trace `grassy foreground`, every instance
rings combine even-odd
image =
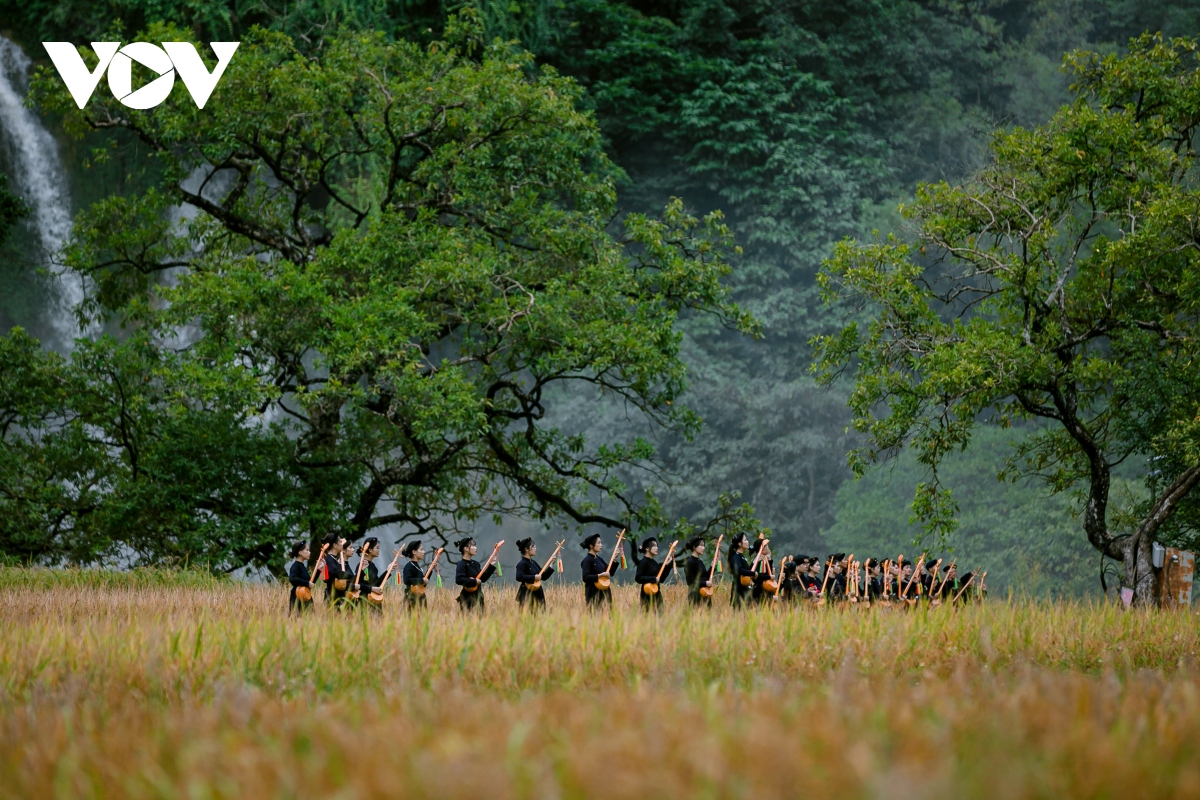
[[[1200,796],[1200,671],[1195,662],[1200,619],[1193,613],[1128,613],[1106,606],[993,601],[981,607],[914,613],[801,609],[732,615],[721,602],[712,614],[687,614],[677,587],[668,587],[668,611],[659,619],[637,613],[633,591],[619,587],[615,615],[597,618],[583,613],[579,588],[551,588],[549,613],[535,618],[517,615],[510,585],[489,591],[487,616],[465,620],[455,611],[450,590],[434,591],[430,613],[412,619],[391,608],[383,619],[321,613],[299,622],[283,616],[284,592],[278,588],[199,581],[71,579],[0,569],[0,797],[578,797],[582,798],[713,797],[1195,797]]]

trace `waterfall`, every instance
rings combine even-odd
[[[16,190],[32,209],[31,221],[55,287],[49,315],[59,340],[56,344],[64,350],[70,349],[72,341],[80,332],[72,310],[84,299],[84,284],[81,276],[62,268],[60,252],[71,231],[72,219],[66,175],[59,157],[56,141],[33,111],[23,106],[22,99],[28,84],[28,72],[31,61],[16,44],[0,35],[0,136],[10,154]]]

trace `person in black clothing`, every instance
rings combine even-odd
[[[796,572],[796,578],[800,594],[805,598],[811,598],[819,588],[819,582],[815,576],[815,571],[814,564],[817,560],[807,556],[797,556],[798,566]]]
[[[332,533],[323,538],[323,544],[328,545],[323,566],[323,575],[325,586],[324,596],[327,604],[339,609],[344,603],[350,580],[353,576],[347,570],[341,557],[347,541],[337,533]]]
[[[829,599],[845,598],[847,588],[846,563],[847,557],[845,553],[838,553],[830,556],[830,574],[826,583],[826,594]]]
[[[301,614],[312,609],[311,595],[307,601],[299,600],[296,595],[297,587],[304,587],[310,590],[316,585],[310,580],[310,576],[307,566],[307,561],[312,556],[308,543],[303,540],[294,544],[289,552],[294,560],[290,566],[288,575],[291,586],[289,597],[289,613]]]
[[[868,599],[872,601],[880,599],[883,593],[883,579],[881,562],[876,558],[868,558],[864,563],[864,568],[866,572],[866,590]]]
[[[819,558],[803,556],[797,556],[798,567],[797,578],[804,592],[811,597],[820,591]]]
[[[409,559],[402,572],[402,582],[404,586],[404,598],[406,610],[413,610],[417,608],[425,608],[427,604],[425,592],[427,581],[419,564],[426,554],[420,541],[411,541],[402,548],[402,555]]]
[[[921,585],[922,589],[921,595],[925,598],[930,599],[935,577],[939,564],[937,560],[928,558],[922,565],[921,574],[918,581]]]
[[[582,576],[585,592],[585,603],[589,609],[611,608],[611,591],[596,587],[596,582],[600,577],[609,576],[607,563],[599,555],[602,549],[602,545],[599,534],[592,534],[584,539],[583,544],[586,554],[581,564]]]
[[[546,604],[544,590],[540,583],[554,574],[555,570],[549,565],[543,569],[534,558],[537,548],[531,537],[515,542],[522,556],[516,567],[515,576],[518,583],[517,601],[522,609],[527,608],[534,611],[544,609]],[[533,584],[539,584],[536,588],[531,588]]]
[[[781,562],[779,580],[779,598],[784,601],[794,603],[804,599],[805,592],[803,584],[799,577],[799,571],[802,565],[801,560],[804,556],[795,556]]]
[[[912,562],[905,562],[901,568],[898,582],[899,586],[897,594],[899,598],[907,600],[917,598],[917,581],[911,579],[915,569]]]
[[[953,562],[943,567],[944,576],[935,591],[939,599],[945,602],[952,600],[960,585],[958,580],[956,564]]]
[[[483,611],[485,607],[482,585],[496,572],[496,564],[489,564],[487,568],[481,572],[481,566],[474,558],[478,549],[475,540],[469,536],[455,543],[462,557],[457,566],[455,583],[463,588],[457,599],[460,609],[464,611],[478,610]]]
[[[733,582],[731,592],[731,604],[735,609],[748,605],[755,574],[744,554],[749,549],[749,541],[745,532],[735,535],[730,545],[728,553],[728,563],[730,575]]]
[[[823,565],[819,557],[813,556],[808,558],[808,578],[806,585],[811,595],[815,598],[821,591]]]
[[[821,563],[818,557],[809,556],[805,558],[804,564],[800,572],[800,578],[803,585],[810,597],[815,597],[820,590],[821,582]]]
[[[887,592],[890,596],[890,600],[900,600],[903,586],[903,562],[896,560],[892,560],[886,575],[887,583]]]
[[[661,566],[656,560],[659,550],[658,542],[653,536],[641,542],[640,548],[642,555],[637,565],[635,577],[636,583],[641,587],[648,585],[658,585],[660,581],[658,577]],[[661,611],[663,600],[661,590],[648,595],[643,588],[639,593],[641,608],[645,611]],[[664,577],[669,574],[669,570],[664,570]]]
[[[361,570],[356,569],[359,579],[357,590],[360,594],[357,604],[368,608],[377,613],[382,613],[382,607],[368,602],[367,597],[371,590],[380,586],[382,581],[382,574],[374,562],[381,552],[378,537],[367,537],[360,549],[360,560],[366,560],[361,566]]]
[[[684,565],[684,573],[688,588],[688,599],[690,604],[694,606],[701,605],[711,608],[712,604],[712,596],[705,597],[700,593],[701,588],[711,588],[712,584],[709,579],[710,567],[706,567],[702,559],[707,547],[702,537],[698,536],[688,542],[685,546],[689,553]]]
[[[981,596],[986,596],[986,587],[981,587],[980,583],[984,576],[978,574],[974,571],[970,571],[963,574],[956,582],[954,592],[951,597],[957,596],[960,603],[969,603],[981,599]]]
[[[751,548],[751,552],[758,560],[754,582],[751,592],[751,601],[756,605],[762,604],[773,599],[774,595],[767,590],[764,585],[774,573],[768,539],[760,538],[755,540]]]

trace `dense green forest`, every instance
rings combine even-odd
[[[558,389],[547,422],[595,441],[616,441],[632,430],[653,442],[664,469],[648,478],[631,452],[618,470],[621,491],[631,496],[655,485],[663,519],[706,519],[731,512],[721,493],[737,490],[787,551],[852,550],[889,555],[917,535],[908,504],[925,467],[906,457],[857,482],[846,467],[846,453],[858,443],[849,429],[848,381],[819,387],[809,372],[812,339],[866,313],[861,307],[822,304],[815,277],[836,240],[902,226],[895,209],[924,181],[960,178],[983,165],[994,130],[1042,123],[1070,98],[1063,54],[1078,48],[1117,53],[1144,30],[1179,35],[1200,32],[1200,3],[1127,0],[1020,2],[794,2],[516,0],[473,4],[483,25],[482,41],[513,40],[532,55],[526,71],[545,64],[579,85],[574,107],[593,118],[615,191],[614,217],[658,214],[677,196],[693,220],[720,208],[738,252],[731,251],[723,316],[682,308],[679,357],[688,369],[685,400],[705,424],[657,427],[628,412],[628,397],[587,388]],[[153,24],[176,24],[201,40],[248,40],[255,25],[289,35],[300,54],[324,55],[345,31],[379,31],[387,41],[427,44],[447,37],[445,25],[464,5],[414,2],[104,2],[0,0],[6,34],[43,64],[39,41],[129,39]],[[960,530],[945,543],[990,566],[1002,585],[1075,593],[1095,588],[1095,559],[1072,517],[1072,499],[1031,483],[1001,484],[994,480],[1008,439],[986,440],[953,470],[964,498]],[[117,130],[59,139],[77,211],[104,197],[135,195],[159,181],[162,164],[148,159],[145,139]],[[39,291],[19,224],[5,249],[0,324],[46,331]],[[731,329],[727,317],[744,311],[761,323],[760,339]],[[1128,465],[1128,496],[1135,497],[1145,465]],[[277,555],[252,557],[277,568]]]

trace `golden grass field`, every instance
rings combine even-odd
[[[578,586],[550,587],[548,614],[518,615],[510,582],[488,589],[488,614],[466,619],[455,610],[452,589],[432,590],[429,612],[412,618],[391,607],[383,618],[322,612],[300,621],[285,617],[286,589],[155,573],[131,576],[0,569],[0,797],[368,798],[715,798],[1200,797],[1200,673],[1196,659],[1200,618],[1193,612],[1127,612],[1108,605],[992,600],[981,606],[908,612],[830,608],[764,609],[734,615],[722,590],[713,613],[688,613],[679,587],[666,587],[667,611],[658,618],[640,614],[632,587],[618,587],[613,615],[587,615]]]

